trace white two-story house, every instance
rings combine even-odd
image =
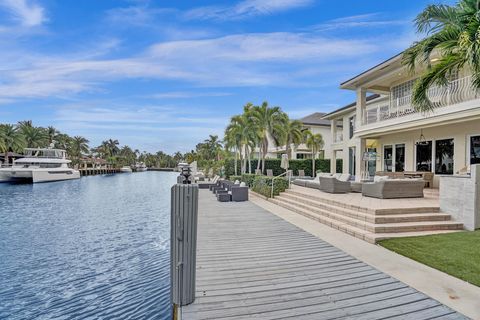
[[[441,175],[450,175],[468,169],[471,164],[480,163],[480,95],[472,89],[469,73],[465,71],[458,72],[447,85],[429,88],[429,97],[434,106],[434,110],[427,113],[417,112],[412,105],[411,100],[413,86],[422,69],[413,74],[401,63],[402,56],[398,55],[350,79],[341,84],[341,88],[356,91],[356,102],[325,115],[324,119],[332,121],[331,129],[333,140],[330,157],[333,163],[337,158],[343,158],[343,171],[354,175],[357,180],[373,175],[379,171],[399,172],[408,171],[425,171],[434,173],[437,177]],[[439,185],[436,178],[433,185]]]

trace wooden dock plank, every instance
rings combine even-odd
[[[405,319],[428,319],[432,318],[467,319],[445,306],[323,241],[249,202],[235,203],[219,203],[208,190],[200,190],[198,242],[197,249],[197,266],[196,299],[193,304],[182,307],[182,320],[203,319],[380,319],[384,318]]]

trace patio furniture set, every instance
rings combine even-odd
[[[210,185],[209,188],[216,196],[219,202],[228,202],[232,201],[237,202],[248,201],[248,187],[238,181],[234,182],[227,180],[219,180],[214,184]]]
[[[351,176],[348,174],[341,174],[319,173],[316,179],[312,180],[300,179],[293,180],[293,184],[304,187],[316,189],[329,193],[347,193],[351,192],[362,193],[363,196],[384,199],[407,198],[419,198],[424,196],[423,192],[426,182],[422,177],[408,178],[391,178],[386,175],[377,175],[373,181],[366,181],[356,182],[350,181]]]

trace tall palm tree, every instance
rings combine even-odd
[[[261,106],[254,106],[248,110],[248,115],[252,120],[258,131],[261,153],[261,162],[262,172],[265,172],[265,159],[268,151],[269,143],[268,139],[269,135],[278,146],[284,137],[285,125],[287,119],[286,114],[281,111],[280,107],[269,107],[267,102],[263,102]],[[260,165],[260,160],[258,166]]]
[[[104,141],[104,142],[109,155],[110,156],[112,157],[117,155],[118,154],[120,150],[118,146],[119,146],[119,141],[117,140],[110,139],[106,141]]]
[[[21,132],[24,137],[26,144],[27,147],[32,148],[42,148],[47,146],[49,139],[47,133],[43,128],[25,125],[19,127]]]
[[[435,85],[445,85],[452,74],[463,68],[472,70],[472,89],[480,90],[480,45],[479,41],[480,19],[480,2],[476,0],[460,0],[455,6],[443,5],[430,5],[414,19],[418,33],[426,33],[427,37],[420,41],[416,42],[403,53],[403,62],[413,71],[418,64],[426,65],[426,70],[414,84],[412,102],[416,109],[423,111],[429,111],[434,107],[428,97],[428,89]],[[432,54],[438,54],[437,61],[432,65]]]
[[[56,137],[60,132],[55,128],[53,126],[49,126],[45,129],[48,137],[49,143],[49,144],[53,143]]]
[[[303,127],[303,123],[297,120],[288,120],[285,127],[285,136],[284,140],[286,147],[286,153],[290,160],[292,157],[291,151],[291,146],[292,144],[295,148],[296,147],[303,142],[304,134],[302,131]]]
[[[238,119],[239,116],[234,116],[225,130],[225,134],[224,139],[225,143],[225,147],[228,151],[233,149],[234,155],[234,171],[235,175],[238,175],[238,158],[241,149],[241,128]]]
[[[25,139],[22,134],[18,128],[12,125],[8,124],[0,125],[0,129],[4,147],[3,149],[5,152],[5,164],[9,162],[8,152],[12,151],[13,152],[22,152],[26,145]]]
[[[318,152],[322,149],[324,145],[324,141],[322,135],[318,133],[314,134],[307,130],[306,135],[306,143],[307,147],[311,150],[312,156],[312,176],[316,176],[315,162],[316,156]]]
[[[73,159],[77,161],[81,158],[82,154],[85,154],[89,152],[89,145],[88,147],[89,140],[83,137],[79,136],[74,136],[74,137],[70,139],[69,148],[69,154]]]

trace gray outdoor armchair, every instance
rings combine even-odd
[[[388,179],[370,183],[363,183],[362,188],[362,196],[384,199],[407,198],[418,198],[424,196],[423,191],[425,183],[423,179]]]

